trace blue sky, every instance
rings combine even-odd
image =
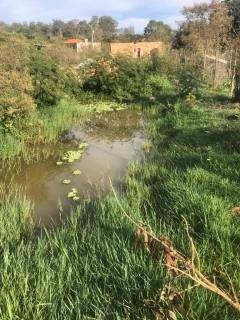
[[[180,12],[180,10],[184,7],[200,1],[188,0],[120,0],[116,1],[112,0],[97,0],[93,1],[89,0],[0,0],[0,21],[8,22],[24,22],[37,21],[50,22],[54,19],[61,19],[65,21],[73,19],[90,19],[91,15],[96,15],[100,16],[105,15],[110,15],[119,21],[119,26],[126,26],[133,25],[136,31],[141,32],[146,24],[151,19],[161,20],[169,24],[174,27],[176,27],[175,21],[178,21],[182,19]]]

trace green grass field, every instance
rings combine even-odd
[[[227,320],[240,319],[239,313],[223,299],[203,288],[197,287],[193,281],[183,276],[174,276],[169,273],[164,261],[164,254],[160,249],[158,259],[154,259],[144,247],[136,248],[134,244],[136,228],[124,215],[114,195],[82,204],[59,227],[35,232],[31,227],[29,220],[31,205],[20,192],[13,191],[8,200],[0,206],[0,238],[1,242],[0,279],[0,319],[48,320],[67,319],[142,319]],[[142,161],[129,164],[128,174],[126,178],[126,192],[118,195],[124,209],[132,219],[155,234],[171,240],[173,247],[191,257],[190,242],[185,231],[182,215],[188,221],[190,233],[197,248],[202,272],[232,296],[229,277],[238,294],[240,290],[240,218],[231,214],[231,209],[240,205],[240,177],[239,154],[231,146],[232,141],[239,139],[239,121],[229,121],[226,117],[231,114],[240,114],[240,109],[220,108],[205,101],[191,108],[181,101],[171,106],[158,105],[151,107],[149,120],[146,126],[147,140],[143,147],[145,153]],[[63,128],[62,122],[54,117],[57,126]],[[171,292],[175,292],[178,297],[170,300]]]

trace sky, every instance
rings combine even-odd
[[[100,16],[109,15],[115,18],[119,23],[119,27],[134,26],[136,32],[142,32],[150,19],[161,20],[175,28],[177,27],[176,21],[181,21],[182,17],[180,12],[183,7],[201,1],[195,0],[111,0],[27,0],[0,0],[0,20],[7,23],[16,22],[28,22],[35,21],[50,22],[54,19],[60,19],[64,21],[75,19],[89,19],[94,15]]]

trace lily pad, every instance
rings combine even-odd
[[[67,197],[70,198],[74,198],[76,194],[75,193],[71,191],[71,192],[68,193]]]
[[[77,169],[78,170],[73,171],[73,175],[77,175],[75,176],[80,175],[81,175],[81,171]]]
[[[80,198],[78,196],[78,190],[76,188],[72,188],[72,189],[68,194],[67,196],[75,201],[79,200]]]
[[[71,180],[69,179],[65,179],[65,181],[64,179],[62,183],[66,185],[70,184],[71,182]]]

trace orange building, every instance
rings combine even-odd
[[[113,56],[115,56],[119,54],[131,55],[137,58],[139,58],[145,55],[150,55],[156,52],[157,53],[163,53],[165,49],[164,43],[160,41],[156,42],[141,42],[121,43],[110,43],[110,51]]]

